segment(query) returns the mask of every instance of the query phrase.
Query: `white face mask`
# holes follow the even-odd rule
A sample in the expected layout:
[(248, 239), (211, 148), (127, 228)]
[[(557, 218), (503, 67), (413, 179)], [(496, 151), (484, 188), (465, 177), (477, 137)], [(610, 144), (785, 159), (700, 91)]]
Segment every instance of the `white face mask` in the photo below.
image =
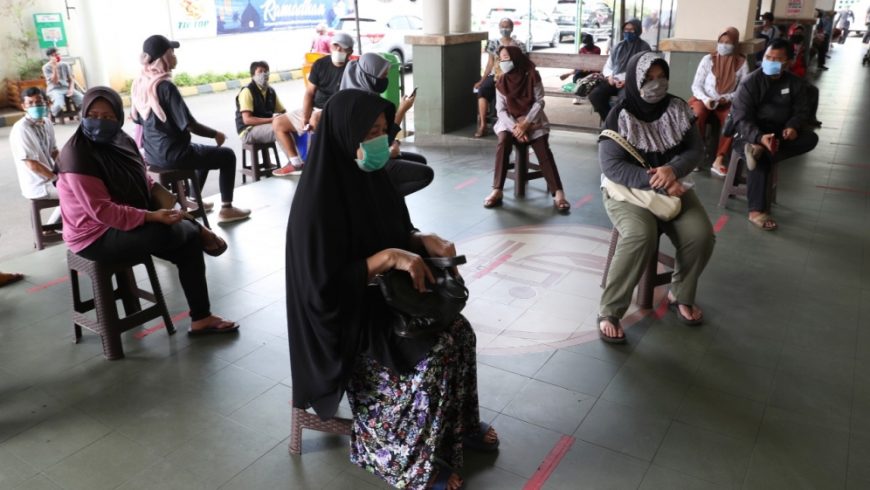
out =
[(507, 73), (508, 73), (514, 69), (514, 65), (513, 61), (509, 60), (505, 61), (500, 61), (500, 67), (502, 72), (506, 74)]
[(734, 50), (734, 45), (727, 43), (717, 43), (717, 53), (722, 56), (727, 56), (733, 54)]
[(340, 64), (345, 62), (347, 58), (347, 53), (340, 51), (332, 51), (331, 54), (331, 59), (334, 64)]

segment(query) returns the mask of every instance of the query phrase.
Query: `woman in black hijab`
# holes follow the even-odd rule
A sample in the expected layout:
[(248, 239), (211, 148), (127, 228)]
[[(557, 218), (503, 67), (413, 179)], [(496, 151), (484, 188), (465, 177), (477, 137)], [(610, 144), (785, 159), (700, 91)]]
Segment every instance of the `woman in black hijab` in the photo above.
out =
[(398, 487), (421, 488), (438, 479), (455, 488), (461, 481), (453, 471), (462, 466), (462, 445), (492, 450), (499, 443), (494, 431), (480, 423), (477, 400), (475, 334), (464, 318), (436, 337), (411, 340), (396, 337), (390, 325), (391, 315), (378, 289), (369, 286), (375, 276), (394, 268), (409, 272), (418, 290), (432, 277), (420, 255), (455, 256), (454, 245), (432, 234), (423, 234), (413, 228), (403, 199), (396, 192), (383, 168), (389, 156), (386, 132), (396, 110), (392, 104), (377, 96), (360, 90), (341, 90), (329, 100), (322, 114), (315, 143), (293, 201), (287, 229), (287, 306), (294, 407), (313, 408), (321, 418), (332, 418), (346, 390), (354, 417), (351, 445), (351, 461)]
[(602, 340), (613, 343), (625, 343), (625, 337), (620, 322), (630, 303), (632, 292), (645, 266), (653, 257), (660, 229), (670, 238), (676, 249), (676, 262), (668, 299), (679, 321), (695, 326), (702, 322), (703, 315), (695, 300), (698, 279), (712, 254), (714, 239), (711, 223), (693, 190), (678, 179), (689, 175), (703, 155), (702, 141), (694, 121), (693, 112), (685, 101), (668, 93), (669, 66), (658, 53), (644, 52), (632, 56), (627, 64), (624, 98), (611, 110), (605, 122), (605, 128), (614, 131), (627, 140), (652, 168), (648, 170), (640, 166), (633, 156), (612, 139), (601, 137), (599, 144), (599, 158), (604, 178), (634, 189), (654, 189), (681, 198), (681, 213), (669, 221), (658, 220), (648, 209), (614, 199), (603, 189), (604, 206), (620, 236), (600, 303), (598, 323)]
[(217, 256), (226, 249), (226, 244), (209, 230), (184, 217), (180, 211), (158, 208), (155, 196), (166, 190), (154, 184), (147, 175), (145, 164), (132, 138), (121, 130), (124, 117), (121, 97), (109, 87), (94, 87), (85, 93), (81, 111), (81, 125), (61, 151), (57, 164), (58, 176), (57, 186), (64, 225), (63, 236), (70, 250), (90, 260), (114, 262), (141, 255), (148, 254), (170, 261), (178, 267), (179, 279), (190, 308), (191, 326), (188, 333), (194, 335), (237, 331), (238, 325), (211, 313), (205, 274), (203, 251)]
[(642, 33), (642, 23), (636, 19), (631, 19), (623, 24), (623, 39), (613, 48), (601, 73), (607, 78), (605, 82), (599, 83), (590, 93), (588, 97), (595, 111), (599, 114), (603, 122), (610, 109), (610, 98), (619, 95), (626, 82), (627, 65), (630, 58), (638, 53), (651, 51), (649, 44), (640, 37)]

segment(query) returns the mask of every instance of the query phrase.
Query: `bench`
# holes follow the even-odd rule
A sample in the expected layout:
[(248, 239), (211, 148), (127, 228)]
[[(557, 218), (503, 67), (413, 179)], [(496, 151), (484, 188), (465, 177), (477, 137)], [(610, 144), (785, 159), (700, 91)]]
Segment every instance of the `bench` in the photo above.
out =
[[(563, 53), (537, 53), (533, 52), (528, 54), (530, 59), (538, 68), (558, 68), (568, 70), (580, 69), (581, 71), (592, 72), (602, 72), (608, 58), (607, 55)], [(545, 96), (566, 97), (573, 97), (573, 94), (562, 91), (561, 87), (555, 88), (545, 86)]]

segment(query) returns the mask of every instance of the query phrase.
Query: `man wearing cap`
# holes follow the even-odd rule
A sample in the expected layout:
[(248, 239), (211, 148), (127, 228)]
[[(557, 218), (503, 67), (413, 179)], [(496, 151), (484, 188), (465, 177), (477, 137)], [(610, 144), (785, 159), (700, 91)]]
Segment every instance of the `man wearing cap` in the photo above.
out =
[[(143, 127), (143, 145), (148, 163), (158, 167), (196, 169), (200, 187), (204, 185), (210, 169), (219, 169), (219, 186), (222, 204), (218, 219), (219, 224), (248, 218), (250, 210), (237, 208), (232, 205), (236, 168), (236, 156), (232, 150), (221, 146), (226, 138), (223, 133), (199, 123), (191, 114), (178, 89), (171, 81), (171, 73), (178, 63), (174, 51), (180, 44), (160, 35), (154, 35), (145, 40), (140, 60), (143, 66), (140, 76), (132, 84), (132, 120)], [(202, 137), (215, 139), (217, 146), (213, 146), (191, 143), (191, 133)], [(201, 192), (193, 186), (195, 194)]]
[(68, 63), (61, 61), (61, 57), (56, 48), (49, 48), (46, 52), (49, 61), (43, 65), (42, 69), (44, 77), (46, 81), (46, 91), (51, 103), (50, 111), (53, 116), (57, 116), (64, 108), (65, 104), (65, 97), (70, 97), (75, 107), (80, 107), (83, 99), (83, 93), (75, 89), (75, 83), (70, 65)]
[(311, 131), (316, 127), (320, 112), (331, 96), (339, 90), (346, 63), (353, 52), (354, 42), (352, 37), (344, 32), (336, 32), (332, 38), (330, 46), (330, 55), (322, 57), (313, 64), (308, 79), (302, 107), (284, 116), (276, 118), (273, 124), (277, 138), (285, 152), (291, 160), (290, 164), (274, 171), (272, 175), (279, 176), (298, 175), (302, 169), (302, 162), (299, 158), (297, 149), (290, 134), (291, 130), (301, 134), (306, 131)]

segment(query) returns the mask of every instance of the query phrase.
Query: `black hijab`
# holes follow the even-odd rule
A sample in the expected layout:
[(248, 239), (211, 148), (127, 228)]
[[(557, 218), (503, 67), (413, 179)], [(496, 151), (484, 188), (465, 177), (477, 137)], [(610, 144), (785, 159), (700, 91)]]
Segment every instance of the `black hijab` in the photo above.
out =
[(652, 50), (648, 43), (640, 38), (643, 31), (641, 22), (637, 19), (631, 19), (623, 24), (623, 30), (626, 24), (634, 25), (636, 37), (634, 41), (621, 40), (614, 48), (610, 56), (612, 70), (614, 74), (626, 72), (629, 60), (638, 53)]
[(692, 127), (694, 120), (693, 113), (685, 101), (668, 93), (662, 100), (656, 103), (647, 103), (639, 93), (648, 72), (653, 66), (659, 66), (664, 70), (665, 78), (669, 78), (669, 66), (659, 53), (649, 52), (642, 52), (632, 56), (627, 65), (624, 97), (613, 107), (605, 121), (606, 128), (617, 132), (624, 137), (636, 148), (642, 151), (662, 154), (680, 145), (685, 135)]
[(368, 287), (366, 258), (386, 248), (408, 249), (413, 228), (404, 201), (395, 191), (385, 171), (365, 172), (355, 162), (357, 149), (378, 117), (383, 113), (388, 123), (396, 117), (393, 104), (376, 95), (358, 90), (342, 90), (329, 99), (322, 113), (315, 142), (293, 200), (287, 229), (286, 270), (287, 309), (294, 406), (301, 408), (312, 407), (323, 418), (333, 417), (357, 358), (364, 353), (384, 365), (402, 371), (412, 368), (434, 344), (434, 340), (404, 341), (394, 336), (389, 324), (390, 314), (377, 288)]
[[(63, 148), (57, 161), (57, 173), (74, 173), (96, 177), (102, 180), (114, 202), (131, 206), (140, 209), (149, 209), (150, 191), (147, 184), (145, 164), (132, 138), (120, 129), (109, 143), (96, 143), (86, 137), (80, 125), (74, 134)], [(92, 104), (101, 97), (111, 105), (119, 124), (123, 124), (124, 116), (122, 100), (118, 93), (108, 87), (96, 86), (87, 91), (83, 99), (80, 118), (85, 118)]]

